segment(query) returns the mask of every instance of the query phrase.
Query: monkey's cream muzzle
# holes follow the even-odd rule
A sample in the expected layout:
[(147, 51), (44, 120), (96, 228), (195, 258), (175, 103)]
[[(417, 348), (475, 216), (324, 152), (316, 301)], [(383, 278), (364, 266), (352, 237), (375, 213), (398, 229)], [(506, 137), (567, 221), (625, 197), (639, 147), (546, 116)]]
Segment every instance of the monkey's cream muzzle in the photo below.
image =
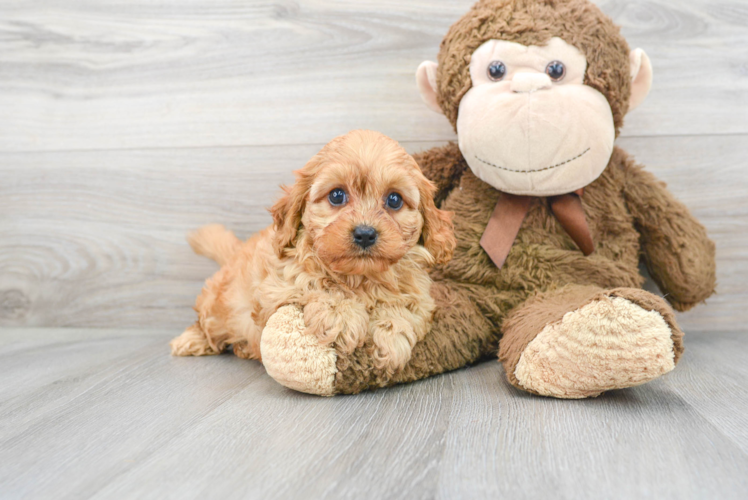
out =
[[(457, 125), (460, 149), (471, 170), (481, 179), (501, 191), (521, 195), (547, 196), (572, 192), (589, 184), (597, 178), (606, 167), (612, 153), (615, 136), (613, 116), (603, 95), (589, 87), (557, 87), (525, 92), (498, 92), (486, 86), (472, 88), (462, 100)], [(491, 106), (485, 107), (484, 102), (492, 102)]]

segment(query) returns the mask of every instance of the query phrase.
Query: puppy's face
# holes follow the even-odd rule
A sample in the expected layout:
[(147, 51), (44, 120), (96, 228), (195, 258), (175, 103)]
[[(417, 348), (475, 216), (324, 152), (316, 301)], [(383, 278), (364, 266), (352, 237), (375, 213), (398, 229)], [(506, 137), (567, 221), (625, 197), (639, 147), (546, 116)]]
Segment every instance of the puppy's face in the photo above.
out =
[[(297, 182), (287, 195), (287, 201), (281, 200), (273, 210), (283, 212), (282, 217), (276, 217), (277, 243), (283, 247), (293, 243), (298, 225), (302, 225), (311, 241), (314, 253), (333, 271), (344, 274), (359, 275), (383, 272), (400, 259), (423, 238), (425, 245), (438, 261), (448, 260), (454, 248), (450, 214), (437, 210), (433, 203), (433, 186), (421, 173), (415, 161), (394, 141), (378, 133), (363, 131), (356, 131), (332, 141), (297, 174)], [(298, 222), (287, 226), (287, 222), (294, 217), (294, 209), (299, 211)]]
[(345, 154), (328, 162), (316, 176), (311, 189), (302, 222), (312, 239), (315, 252), (323, 262), (334, 271), (347, 274), (364, 274), (385, 270), (404, 256), (407, 251), (418, 243), (423, 225), (423, 218), (419, 210), (420, 198), (417, 182), (410, 168), (392, 158), (384, 156), (363, 158)]

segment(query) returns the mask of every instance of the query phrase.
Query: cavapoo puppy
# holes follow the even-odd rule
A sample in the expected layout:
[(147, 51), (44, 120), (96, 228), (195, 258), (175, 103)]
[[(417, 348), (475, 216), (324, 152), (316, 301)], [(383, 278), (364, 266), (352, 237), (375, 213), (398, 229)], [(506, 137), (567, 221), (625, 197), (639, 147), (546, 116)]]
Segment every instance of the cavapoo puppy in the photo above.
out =
[(412, 347), (428, 333), (435, 304), (429, 293), (431, 282), (426, 267), (450, 260), (455, 244), (450, 213), (437, 209), (433, 203), (434, 186), (423, 176), (415, 160), (392, 139), (373, 131), (353, 131), (330, 142), (296, 174), (296, 182), (271, 209), (274, 224), (243, 243), (221, 226), (207, 226), (190, 235), (189, 242), (196, 253), (215, 259), (222, 267), (204, 286), (195, 306), (199, 320), (171, 342), (172, 353), (179, 356), (219, 354), (231, 343), (237, 356), (261, 360), (260, 345), (261, 333), (271, 315), (284, 305), (296, 304), (302, 307), (307, 335), (315, 335), (323, 345), (335, 342), (337, 348), (349, 353), (366, 343), (379, 368), (395, 372), (409, 361)]

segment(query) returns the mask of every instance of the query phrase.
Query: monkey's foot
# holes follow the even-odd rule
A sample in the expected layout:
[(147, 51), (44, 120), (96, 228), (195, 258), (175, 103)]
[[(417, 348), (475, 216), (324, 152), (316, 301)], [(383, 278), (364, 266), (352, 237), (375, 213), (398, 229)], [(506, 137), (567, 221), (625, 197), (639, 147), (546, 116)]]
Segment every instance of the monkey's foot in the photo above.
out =
[[(528, 342), (511, 342), (512, 336), (518, 337), (517, 327), (523, 324), (522, 315), (537, 313), (544, 305), (543, 296), (517, 311), (521, 318), (513, 317), (505, 332), (506, 348), (502, 344), (501, 357), (511, 383), (520, 388), (539, 395), (571, 399), (597, 396), (605, 391), (635, 386), (645, 383), (673, 370), (682, 350), (681, 338), (682, 334), (675, 324), (672, 311), (662, 299), (642, 290), (630, 289), (619, 289), (610, 291), (600, 291), (580, 305), (563, 314), (561, 318), (547, 323), (534, 335), (528, 331), (521, 332)], [(518, 352), (508, 352), (523, 344), (523, 348)], [(551, 297), (552, 307), (560, 304)]]
[(316, 336), (307, 333), (301, 308), (293, 305), (280, 307), (270, 318), (261, 336), (261, 357), (267, 373), (280, 384), (297, 391), (324, 396), (334, 395), (337, 356), (333, 347), (320, 345)]

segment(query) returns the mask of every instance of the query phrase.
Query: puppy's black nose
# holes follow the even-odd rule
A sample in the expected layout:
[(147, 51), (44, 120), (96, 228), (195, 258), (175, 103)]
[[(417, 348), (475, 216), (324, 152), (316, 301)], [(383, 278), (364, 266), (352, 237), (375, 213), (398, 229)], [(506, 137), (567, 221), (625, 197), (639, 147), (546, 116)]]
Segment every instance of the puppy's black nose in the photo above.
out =
[(355, 228), (353, 234), (354, 242), (359, 246), (364, 249), (365, 249), (371, 246), (376, 242), (378, 235), (377, 230), (370, 226), (366, 226), (362, 225)]

